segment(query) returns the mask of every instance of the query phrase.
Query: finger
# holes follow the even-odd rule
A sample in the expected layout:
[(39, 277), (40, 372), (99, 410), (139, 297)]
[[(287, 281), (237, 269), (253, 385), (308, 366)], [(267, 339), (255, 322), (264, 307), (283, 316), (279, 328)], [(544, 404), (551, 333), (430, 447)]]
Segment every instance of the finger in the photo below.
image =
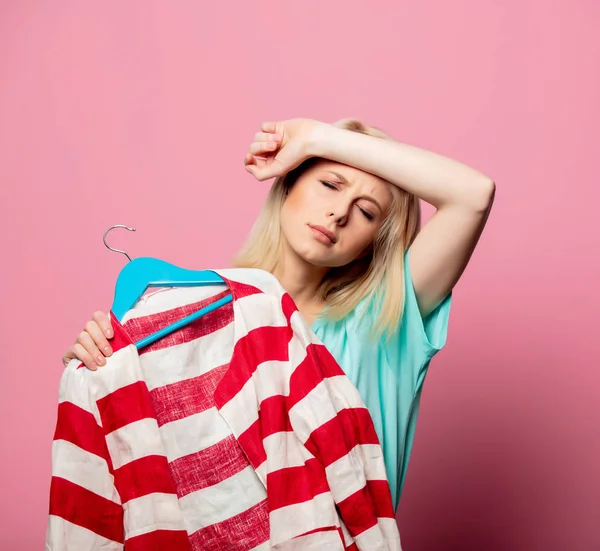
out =
[(254, 177), (258, 176), (256, 174), (256, 166), (251, 164), (247, 164), (245, 167), (246, 171), (253, 175)]
[(246, 165), (246, 170), (252, 174), (258, 181), (263, 181), (278, 175), (273, 168), (271, 164), (271, 166), (266, 165), (262, 167), (258, 167), (254, 165)]
[(267, 122), (263, 122), (261, 125), (261, 130), (264, 132), (275, 132), (276, 130), (276, 122), (269, 121)]
[(93, 358), (81, 344), (76, 343), (73, 348), (74, 357), (78, 358), (87, 368), (93, 371), (97, 371), (97, 365)]
[(278, 147), (278, 144), (274, 142), (253, 142), (250, 147), (250, 153), (254, 155), (258, 155), (275, 151)]
[(92, 338), (96, 347), (100, 350), (103, 355), (109, 357), (112, 353), (112, 349), (109, 344), (108, 340), (106, 339), (105, 334), (99, 325), (99, 324), (94, 321), (91, 321), (86, 324), (85, 329), (89, 334)]
[(109, 315), (102, 311), (96, 311), (93, 315), (92, 319), (98, 324), (106, 336), (106, 337), (110, 339), (114, 336), (114, 331), (113, 331)]
[(62, 361), (65, 367), (75, 358), (75, 355), (73, 351), (73, 347), (70, 347), (65, 353), (62, 358)]
[(79, 344), (84, 348), (86, 352), (91, 358), (94, 363), (101, 366), (105, 364), (106, 362), (104, 355), (100, 351), (95, 344), (91, 336), (87, 331), (83, 331), (78, 337), (77, 342)]
[(278, 142), (281, 141), (281, 135), (277, 133), (275, 133), (257, 132), (254, 137), (254, 141), (260, 142), (265, 141), (274, 141)]
[(244, 159), (244, 164), (246, 165), (255, 164), (255, 160), (254, 156), (250, 153), (247, 153)]
[(258, 167), (255, 165), (248, 165), (244, 168), (251, 174), (259, 181), (263, 181), (262, 174), (262, 169)]

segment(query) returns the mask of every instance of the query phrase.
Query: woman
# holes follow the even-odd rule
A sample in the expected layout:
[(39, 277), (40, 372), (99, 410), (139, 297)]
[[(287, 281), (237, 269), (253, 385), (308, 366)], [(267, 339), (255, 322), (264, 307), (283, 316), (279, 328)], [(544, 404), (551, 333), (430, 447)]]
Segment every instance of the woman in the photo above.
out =
[[(489, 177), (449, 158), (392, 140), (383, 132), (347, 118), (332, 125), (309, 119), (293, 119), (280, 122), (263, 124), (245, 158), (246, 169), (259, 181), (276, 177), (264, 207), (246, 243), (234, 263), (239, 267), (261, 268), (274, 274), (296, 303), (298, 309), (358, 389), (371, 414), (382, 446), (394, 505), (398, 505), (412, 445), (422, 385), (432, 357), (445, 345), (452, 290), (468, 263), (487, 220), (495, 192), (495, 184)], [(113, 334), (107, 313), (97, 312), (62, 359), (65, 365), (75, 357), (93, 370), (105, 363), (104, 357), (112, 355), (109, 342)], [(438, 209), (420, 232), (419, 197)]]

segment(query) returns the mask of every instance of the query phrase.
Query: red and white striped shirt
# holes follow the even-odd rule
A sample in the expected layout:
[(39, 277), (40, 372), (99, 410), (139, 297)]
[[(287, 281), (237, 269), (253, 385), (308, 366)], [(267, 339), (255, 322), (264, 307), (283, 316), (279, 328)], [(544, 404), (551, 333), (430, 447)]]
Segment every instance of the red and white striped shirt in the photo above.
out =
[[(49, 519), (46, 550), (109, 551), (208, 550), (329, 549), (400, 550), (400, 541), (380, 446), (369, 414), (357, 391), (273, 276), (261, 270), (235, 269), (218, 271), (229, 287), (177, 288), (155, 293), (128, 312), (120, 324), (112, 315), (114, 354), (94, 373), (74, 360), (65, 370), (60, 384), (57, 426), (53, 444)], [(231, 292), (233, 301), (138, 352), (133, 343)]]

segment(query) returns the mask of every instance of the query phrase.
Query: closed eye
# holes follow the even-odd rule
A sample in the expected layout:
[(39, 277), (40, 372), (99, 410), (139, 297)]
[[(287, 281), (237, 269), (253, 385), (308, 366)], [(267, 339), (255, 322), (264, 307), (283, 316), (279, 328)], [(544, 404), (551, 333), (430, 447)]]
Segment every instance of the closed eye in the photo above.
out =
[(374, 218), (374, 216), (370, 213), (360, 207), (359, 208), (360, 210), (366, 218), (370, 221), (372, 221)]
[[(362, 214), (364, 215), (367, 220), (371, 221), (374, 219), (374, 215), (373, 215), (369, 212), (365, 210), (361, 207), (357, 205)], [(334, 184), (328, 181), (323, 180), (319, 180), (322, 184), (323, 185), (329, 189), (338, 190), (338, 187)]]
[(337, 190), (338, 188), (333, 184), (331, 182), (320, 180), (320, 181), (324, 186), (328, 188)]

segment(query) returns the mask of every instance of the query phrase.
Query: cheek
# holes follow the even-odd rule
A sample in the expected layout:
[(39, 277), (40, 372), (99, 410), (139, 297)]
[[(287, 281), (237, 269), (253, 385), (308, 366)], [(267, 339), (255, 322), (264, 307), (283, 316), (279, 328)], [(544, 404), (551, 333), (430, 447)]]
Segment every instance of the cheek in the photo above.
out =
[(356, 257), (372, 244), (378, 233), (380, 228), (379, 226), (365, 225), (361, 224), (360, 226), (355, 228), (345, 236), (345, 244), (344, 248), (346, 253), (350, 256)]
[(288, 222), (295, 221), (308, 222), (311, 218), (311, 213), (315, 210), (314, 205), (318, 202), (312, 191), (303, 186), (296, 184), (290, 191), (284, 202), (281, 209), (282, 221), (287, 220)]
[(305, 217), (304, 210), (302, 206), (302, 203), (297, 196), (290, 195), (286, 199), (281, 208), (280, 219), (280, 225), (282, 233), (288, 243), (294, 244), (300, 231), (299, 231)]

